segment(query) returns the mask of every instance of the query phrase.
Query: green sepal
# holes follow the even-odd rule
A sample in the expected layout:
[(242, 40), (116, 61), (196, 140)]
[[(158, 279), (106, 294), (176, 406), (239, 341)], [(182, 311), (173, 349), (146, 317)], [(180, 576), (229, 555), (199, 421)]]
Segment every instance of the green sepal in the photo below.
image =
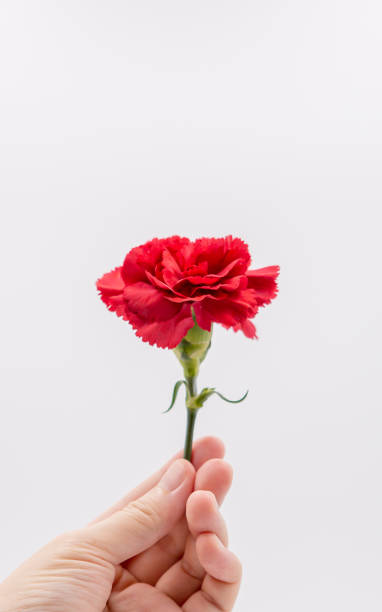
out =
[(231, 400), (227, 398), (217, 391), (215, 389), (214, 393), (216, 394), (222, 399), (227, 402), (232, 403), (238, 403), (242, 402), (247, 396), (249, 391), (248, 389), (243, 396), (240, 399), (236, 400)]
[(182, 384), (185, 384), (187, 389), (187, 384), (185, 380), (180, 380), (176, 382), (174, 386), (172, 397), (170, 406), (166, 410), (162, 411), (163, 414), (166, 413), (171, 410), (175, 403), (179, 389)]
[(230, 400), (224, 396), (214, 388), (210, 388), (206, 387), (196, 396), (187, 396), (187, 407), (192, 410), (196, 410), (202, 407), (208, 398), (214, 394), (216, 394), (222, 399), (227, 402), (232, 403), (239, 403), (244, 400), (247, 396), (249, 391), (247, 390), (245, 394), (241, 398), (237, 400)]

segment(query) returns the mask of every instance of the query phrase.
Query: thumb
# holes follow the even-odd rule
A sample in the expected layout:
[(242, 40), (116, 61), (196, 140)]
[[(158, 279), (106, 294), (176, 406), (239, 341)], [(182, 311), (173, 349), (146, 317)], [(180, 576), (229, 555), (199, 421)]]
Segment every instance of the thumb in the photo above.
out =
[(84, 528), (81, 532), (84, 540), (104, 553), (112, 563), (118, 564), (147, 549), (168, 533), (185, 512), (187, 500), (193, 488), (195, 472), (194, 468), (190, 462), (183, 459), (178, 459), (171, 464), (157, 485), (141, 497), (129, 503), (123, 508), (102, 521)]

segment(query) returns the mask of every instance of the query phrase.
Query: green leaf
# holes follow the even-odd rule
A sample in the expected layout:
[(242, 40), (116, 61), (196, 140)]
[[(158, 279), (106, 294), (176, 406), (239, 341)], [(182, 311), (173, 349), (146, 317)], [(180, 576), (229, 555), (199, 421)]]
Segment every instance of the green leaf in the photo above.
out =
[(187, 388), (187, 384), (185, 380), (180, 380), (176, 382), (174, 387), (171, 402), (169, 408), (162, 412), (163, 414), (166, 413), (171, 410), (172, 407), (174, 406), (179, 389), (182, 384), (185, 384)]
[(215, 393), (222, 399), (227, 402), (232, 403), (238, 403), (242, 402), (247, 396), (249, 391), (248, 389), (246, 392), (240, 399), (236, 400), (231, 400), (227, 398), (217, 391), (215, 389), (214, 393)]

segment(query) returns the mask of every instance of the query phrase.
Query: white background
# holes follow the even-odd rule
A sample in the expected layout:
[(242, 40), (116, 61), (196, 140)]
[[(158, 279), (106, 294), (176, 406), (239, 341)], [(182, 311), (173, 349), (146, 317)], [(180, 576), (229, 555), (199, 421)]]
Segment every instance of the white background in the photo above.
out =
[(231, 547), (243, 561), (245, 574), (237, 609), (246, 612), (380, 611), (382, 603), (381, 466), (381, 164), (382, 160), (381, 9), (377, 0), (265, 1), (27, 1), (9, 0), (2, 3), (0, 32), (1, 284), (0, 575), (5, 576), (28, 555), (59, 532), (82, 525), (113, 502), (182, 446), (185, 416), (181, 398), (171, 413), (162, 415), (181, 370), (173, 354), (142, 343), (127, 324), (106, 310), (94, 290), (97, 277), (121, 263), (127, 250), (155, 236), (240, 236), (249, 243), (254, 267), (281, 264), (280, 296), (256, 318), (260, 340), (254, 341), (215, 326), (213, 344), (199, 381), (233, 397), (250, 388), (247, 401), (235, 407), (212, 398), (200, 414), (196, 433), (221, 435), (235, 471), (234, 486), (223, 508), (231, 532)]

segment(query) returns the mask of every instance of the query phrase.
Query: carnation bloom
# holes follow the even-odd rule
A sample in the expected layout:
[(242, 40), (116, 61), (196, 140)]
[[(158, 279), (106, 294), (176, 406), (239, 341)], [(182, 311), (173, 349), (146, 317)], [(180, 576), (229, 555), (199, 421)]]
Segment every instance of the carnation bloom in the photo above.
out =
[(176, 348), (196, 322), (202, 330), (210, 331), (213, 322), (236, 331), (240, 330), (249, 338), (256, 338), (256, 330), (251, 320), (257, 313), (259, 308), (271, 302), (277, 292), (276, 280), (279, 272), (279, 266), (271, 266), (255, 270), (249, 269), (251, 260), (247, 245), (242, 239), (229, 236), (219, 238), (202, 238), (192, 241), (185, 237), (173, 236), (162, 239), (155, 238), (133, 249), (126, 255), (123, 265), (104, 275), (97, 282), (97, 288), (103, 301), (109, 309), (130, 323), (140, 338), (161, 348)]
[(184, 458), (191, 460), (192, 444), (196, 415), (209, 397), (216, 394), (226, 401), (238, 403), (244, 400), (248, 391), (238, 400), (229, 400), (213, 387), (205, 387), (198, 393), (197, 380), (200, 366), (210, 349), (213, 322), (236, 331), (240, 330), (249, 338), (256, 338), (256, 330), (251, 320), (257, 314), (259, 307), (266, 305), (276, 296), (279, 266), (271, 266), (255, 270), (249, 269), (251, 260), (247, 244), (239, 238), (229, 236), (219, 238), (202, 238), (192, 241), (185, 237), (173, 236), (162, 239), (155, 238), (129, 251), (124, 260), (123, 265), (102, 276), (97, 282), (97, 288), (103, 301), (109, 309), (130, 323), (139, 337), (153, 345), (173, 350), (183, 369), (184, 378), (175, 382), (171, 403), (167, 411), (173, 407), (179, 390), (183, 384), (186, 390), (187, 425), (184, 452)]

